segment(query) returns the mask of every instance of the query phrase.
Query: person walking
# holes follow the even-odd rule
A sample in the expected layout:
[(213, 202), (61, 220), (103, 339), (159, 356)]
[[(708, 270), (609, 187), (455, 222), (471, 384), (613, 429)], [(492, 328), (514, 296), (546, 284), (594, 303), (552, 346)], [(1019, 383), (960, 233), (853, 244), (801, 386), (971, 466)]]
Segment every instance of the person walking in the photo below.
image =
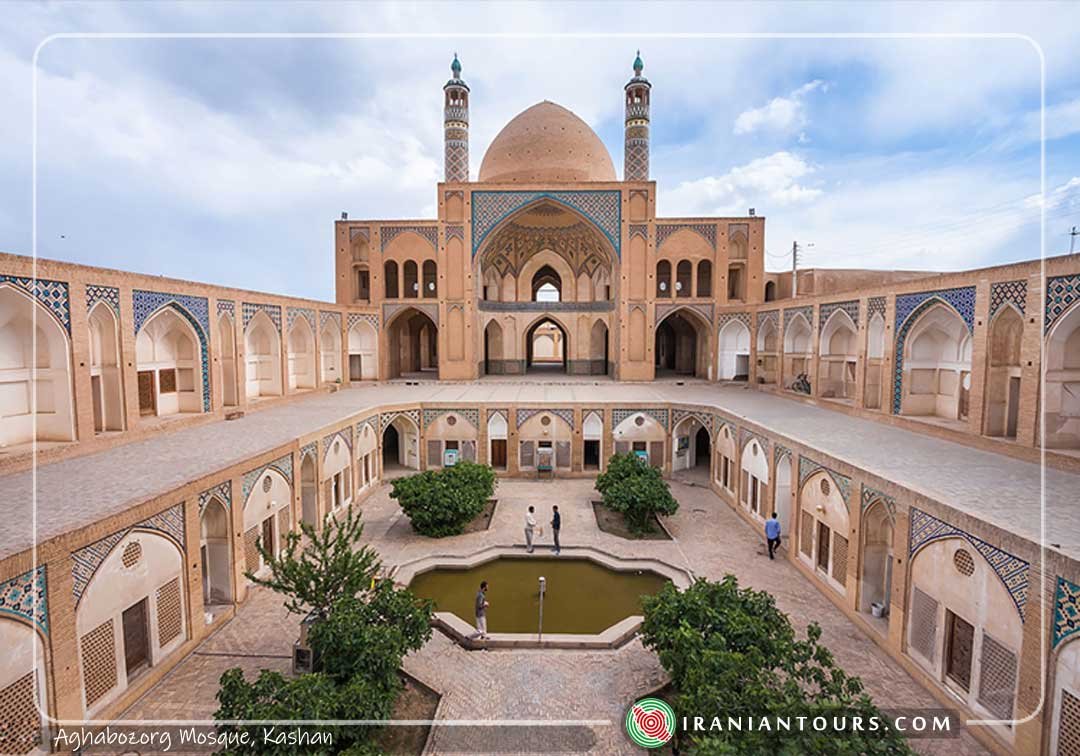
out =
[(553, 550), (556, 555), (561, 553), (560, 539), (561, 517), (557, 504), (552, 506), (553, 514), (551, 524), (554, 542)]
[(768, 555), (770, 559), (774, 559), (774, 555), (775, 549), (781, 545), (781, 526), (777, 518), (777, 513), (773, 512), (765, 524), (765, 533), (767, 538), (768, 550)]
[(534, 513), (534, 507), (530, 505), (527, 511), (525, 521), (525, 534), (527, 553), (533, 553), (534, 548), (533, 544), (534, 534), (537, 530), (536, 525), (537, 525)]
[(489, 603), (486, 598), (486, 594), (488, 587), (487, 581), (482, 581), (475, 599), (475, 612), (477, 632), (470, 637), (481, 639), (488, 639), (486, 613)]

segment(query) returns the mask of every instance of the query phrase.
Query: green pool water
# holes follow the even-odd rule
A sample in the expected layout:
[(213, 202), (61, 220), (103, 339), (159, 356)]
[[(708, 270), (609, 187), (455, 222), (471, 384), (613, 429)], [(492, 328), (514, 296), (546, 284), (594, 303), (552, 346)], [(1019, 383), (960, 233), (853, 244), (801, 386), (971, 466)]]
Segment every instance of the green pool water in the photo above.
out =
[(472, 625), (475, 621), (474, 602), (481, 580), (488, 580), (488, 631), (492, 633), (537, 633), (539, 602), (539, 576), (546, 577), (543, 629), (544, 633), (596, 634), (629, 616), (641, 614), (640, 596), (657, 592), (668, 579), (652, 572), (617, 572), (586, 559), (501, 557), (476, 567), (465, 569), (441, 567), (415, 576), (409, 586), (416, 595), (434, 600), (438, 611), (452, 612)]

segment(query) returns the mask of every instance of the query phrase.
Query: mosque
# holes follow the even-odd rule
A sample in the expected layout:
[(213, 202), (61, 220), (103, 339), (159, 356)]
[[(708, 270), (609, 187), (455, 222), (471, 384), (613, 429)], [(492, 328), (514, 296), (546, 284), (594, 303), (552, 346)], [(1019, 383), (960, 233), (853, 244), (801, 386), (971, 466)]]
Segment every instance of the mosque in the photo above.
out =
[(756, 527), (775, 509), (787, 535), (783, 556), (941, 704), (961, 711), (981, 745), (998, 754), (1080, 754), (1080, 254), (945, 274), (859, 270), (810, 270), (778, 274), (764, 270), (765, 216), (657, 218), (657, 184), (649, 178), (652, 89), (639, 56), (624, 90), (625, 132), (622, 178), (603, 143), (583, 119), (547, 100), (516, 115), (495, 137), (470, 180), (470, 91), (456, 55), (443, 91), (445, 177), (436, 187), (437, 218), (335, 220), (335, 302), (315, 301), (14, 255), (0, 255), (0, 598), (0, 676), (0, 752), (31, 752), (48, 737), (48, 719), (108, 719), (125, 710), (235, 614), (250, 590), (244, 571), (261, 569), (255, 540), (281, 545), (285, 533), (368, 499), (391, 470), (439, 468), (450, 450), (513, 478), (534, 477), (545, 449), (559, 478), (592, 478), (614, 452), (641, 451), (668, 476), (696, 471), (716, 498)]

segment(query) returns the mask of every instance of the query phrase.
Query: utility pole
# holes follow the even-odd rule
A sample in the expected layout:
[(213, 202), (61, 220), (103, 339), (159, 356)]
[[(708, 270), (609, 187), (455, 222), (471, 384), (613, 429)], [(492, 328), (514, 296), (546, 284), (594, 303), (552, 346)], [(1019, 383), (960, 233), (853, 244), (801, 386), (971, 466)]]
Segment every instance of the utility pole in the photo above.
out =
[(792, 248), (792, 297), (797, 296), (797, 276), (798, 254), (798, 245), (797, 241), (793, 241)]
[(1073, 254), (1074, 250), (1074, 246), (1076, 237), (1080, 235), (1080, 231), (1078, 231), (1076, 226), (1072, 226), (1070, 233), (1070, 248), (1069, 255)]

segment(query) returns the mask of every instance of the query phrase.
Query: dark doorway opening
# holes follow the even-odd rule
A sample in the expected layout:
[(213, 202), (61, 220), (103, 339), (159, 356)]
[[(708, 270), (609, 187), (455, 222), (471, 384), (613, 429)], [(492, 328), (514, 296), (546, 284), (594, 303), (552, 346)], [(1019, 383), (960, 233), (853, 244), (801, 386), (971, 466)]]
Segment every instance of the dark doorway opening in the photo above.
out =
[(384, 468), (400, 464), (400, 436), (395, 426), (391, 424), (385, 429), (383, 437), (383, 460)]
[(145, 598), (128, 608), (124, 610), (122, 614), (125, 665), (126, 675), (129, 680), (149, 664), (149, 643), (147, 617), (147, 601)]
[(600, 466), (600, 440), (584, 440), (583, 458), (584, 468), (588, 470), (593, 469), (598, 470)]
[(709, 434), (706, 428), (700, 427), (695, 437), (695, 466), (708, 468), (710, 465), (710, 450), (711, 446)]

